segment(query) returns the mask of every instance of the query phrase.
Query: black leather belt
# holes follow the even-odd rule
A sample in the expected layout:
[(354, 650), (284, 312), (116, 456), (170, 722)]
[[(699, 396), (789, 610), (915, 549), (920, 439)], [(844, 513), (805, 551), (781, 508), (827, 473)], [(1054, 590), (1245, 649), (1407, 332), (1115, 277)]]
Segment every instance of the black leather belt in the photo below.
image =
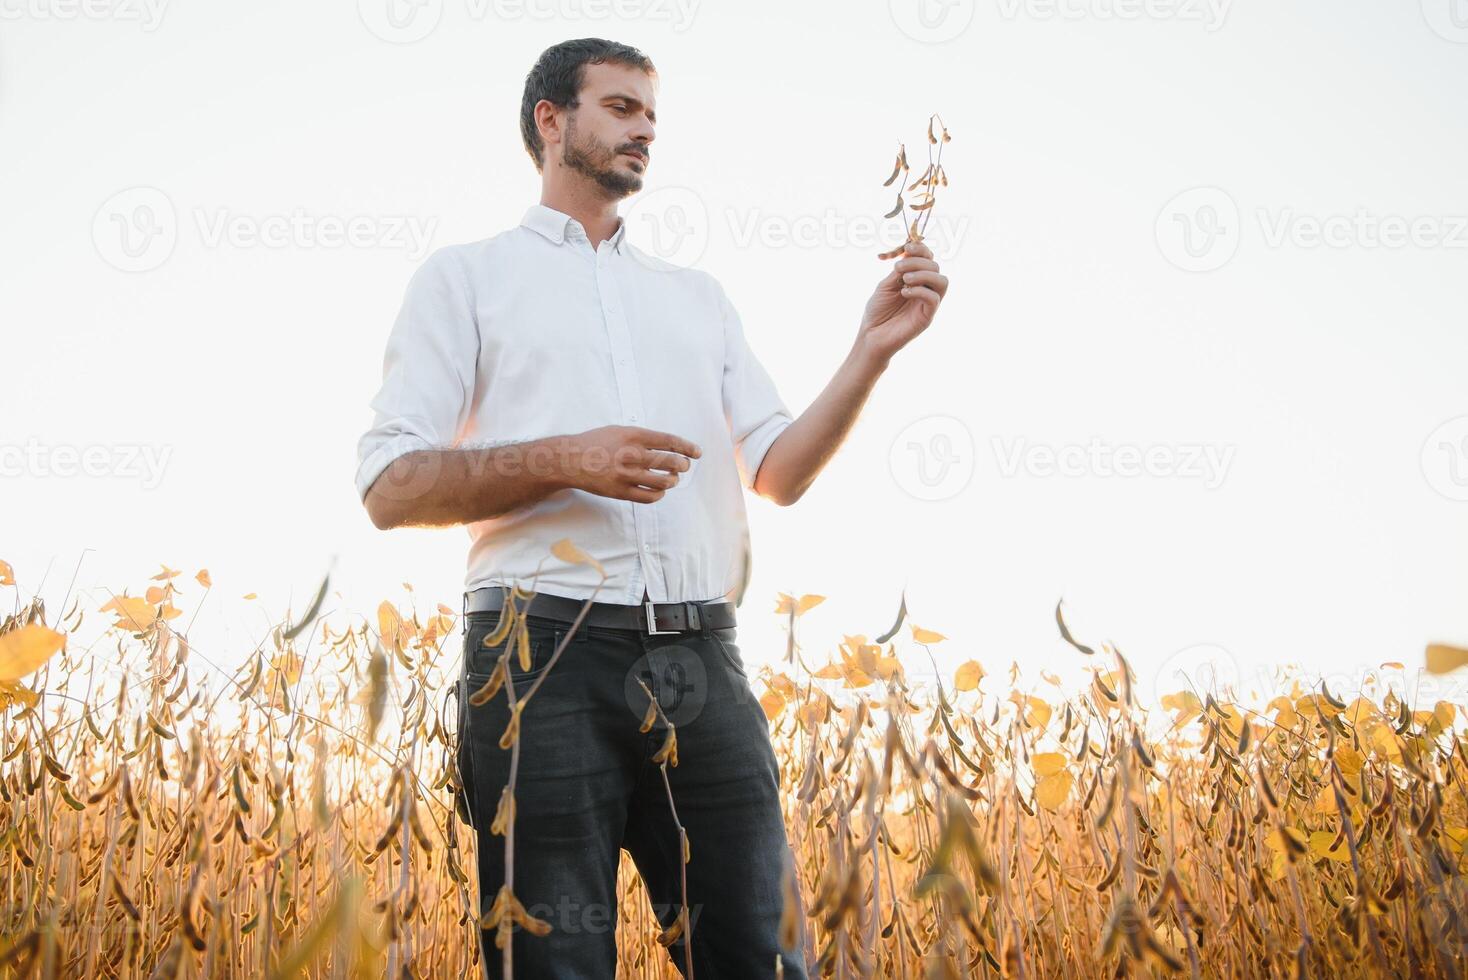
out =
[[(593, 601), (581, 622), (585, 625), (640, 631), (649, 635), (731, 628), (736, 626), (735, 605), (729, 599), (707, 601), (653, 602), (631, 605)], [(572, 623), (579, 618), (587, 601), (537, 592), (521, 609), (524, 614)], [(509, 588), (491, 585), (464, 593), (464, 612), (502, 612)]]

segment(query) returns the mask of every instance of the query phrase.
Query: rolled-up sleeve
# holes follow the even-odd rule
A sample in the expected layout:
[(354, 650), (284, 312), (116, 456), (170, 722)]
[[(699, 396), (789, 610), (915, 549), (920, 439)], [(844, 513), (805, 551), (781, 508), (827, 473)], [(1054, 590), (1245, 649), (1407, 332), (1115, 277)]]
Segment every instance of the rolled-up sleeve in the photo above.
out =
[(736, 464), (742, 486), (752, 490), (760, 466), (768, 450), (782, 432), (793, 422), (793, 418), (780, 396), (772, 379), (747, 343), (738, 313), (722, 288), (716, 283), (725, 340), (725, 361), (723, 377), (723, 405), (734, 446)]
[(381, 386), (369, 404), (375, 413), (372, 427), (359, 438), (355, 484), (362, 501), (380, 474), (398, 457), (416, 450), (453, 448), (466, 424), (473, 394), (479, 342), (472, 298), (458, 258), (450, 247), (432, 253), (412, 277), (386, 345)]

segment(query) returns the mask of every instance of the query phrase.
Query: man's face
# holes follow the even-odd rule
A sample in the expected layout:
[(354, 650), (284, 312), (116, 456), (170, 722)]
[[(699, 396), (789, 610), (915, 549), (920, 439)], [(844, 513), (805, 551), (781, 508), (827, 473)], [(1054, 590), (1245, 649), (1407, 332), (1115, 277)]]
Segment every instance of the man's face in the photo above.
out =
[(639, 69), (622, 65), (604, 63), (588, 65), (579, 97), (580, 107), (568, 113), (561, 148), (561, 162), (568, 168), (590, 179), (616, 198), (626, 197), (642, 189), (644, 175), (650, 159), (650, 144), (654, 138), (655, 98), (651, 77)]

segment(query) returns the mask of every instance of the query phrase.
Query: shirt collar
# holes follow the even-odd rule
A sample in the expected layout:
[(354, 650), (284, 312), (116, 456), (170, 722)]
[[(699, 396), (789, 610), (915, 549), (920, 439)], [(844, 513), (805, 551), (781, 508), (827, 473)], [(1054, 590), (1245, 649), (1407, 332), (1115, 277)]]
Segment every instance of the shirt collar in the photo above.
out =
[[(537, 203), (527, 210), (522, 220), (521, 225), (537, 232), (558, 246), (563, 243), (573, 222), (580, 229), (580, 224), (571, 216), (545, 205)], [(625, 219), (619, 218), (617, 230), (606, 240), (612, 243), (613, 249), (620, 253), (622, 240), (625, 236)]]

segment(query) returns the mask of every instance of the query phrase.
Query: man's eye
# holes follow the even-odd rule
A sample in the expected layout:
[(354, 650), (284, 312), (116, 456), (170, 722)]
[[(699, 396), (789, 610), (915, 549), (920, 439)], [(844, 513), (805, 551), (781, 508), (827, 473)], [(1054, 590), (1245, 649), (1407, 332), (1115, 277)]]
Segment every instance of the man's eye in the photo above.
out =
[(618, 104), (613, 106), (616, 110), (623, 112), (627, 111), (627, 105)]

